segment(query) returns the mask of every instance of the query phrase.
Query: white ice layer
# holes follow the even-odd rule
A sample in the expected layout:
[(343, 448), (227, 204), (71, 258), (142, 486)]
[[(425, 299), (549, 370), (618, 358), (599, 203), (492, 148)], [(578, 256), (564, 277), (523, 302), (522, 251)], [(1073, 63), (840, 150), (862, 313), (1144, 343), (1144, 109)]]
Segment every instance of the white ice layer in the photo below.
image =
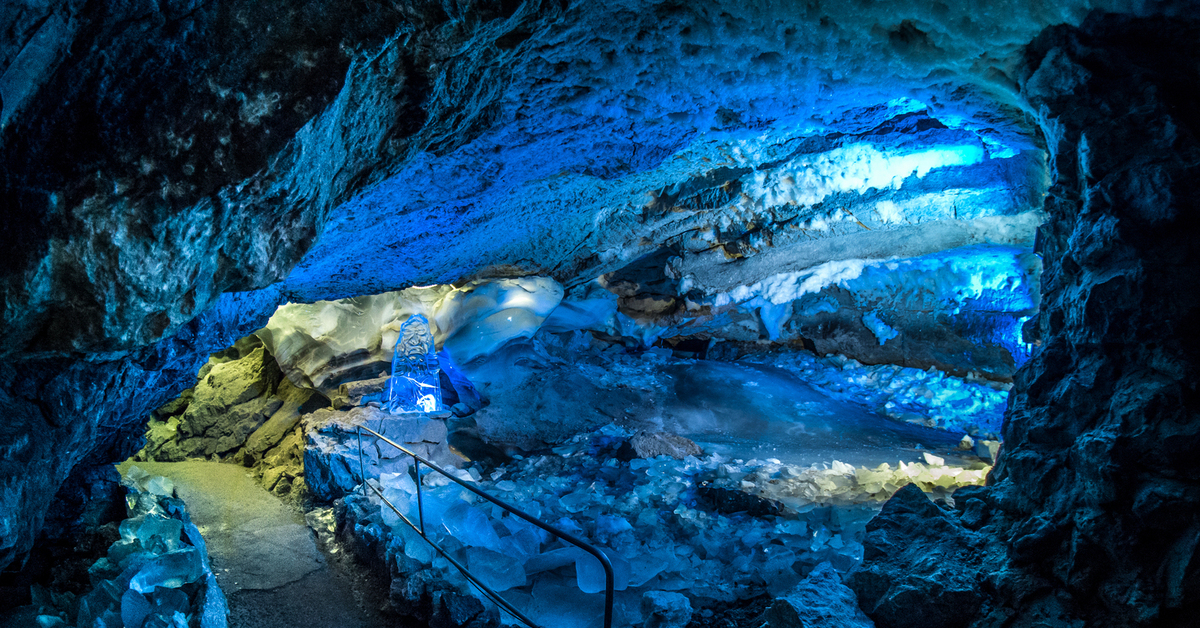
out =
[[(405, 290), (339, 300), (281, 306), (258, 334), (290, 379), (298, 385), (325, 390), (335, 389), (345, 378), (342, 372), (348, 365), (388, 364), (402, 324), (415, 314), (424, 315), (429, 321), (437, 347), (446, 349), (457, 363), (462, 363), (491, 352), (512, 339), (531, 336), (562, 299), (563, 288), (549, 277), (526, 277), (522, 278), (477, 281), (458, 288), (448, 285), (409, 288)], [(348, 377), (353, 380), (376, 376), (372, 373)]]
[[(822, 153), (800, 157), (774, 169), (757, 172), (745, 182), (745, 194), (764, 206), (793, 205), (807, 206), (818, 203), (827, 197), (840, 192), (887, 188), (898, 189), (909, 176), (923, 178), (932, 170), (940, 167), (973, 165), (983, 160), (985, 155), (981, 144), (952, 145), (905, 153), (883, 151), (872, 144), (864, 142), (841, 147)], [(809, 228), (823, 230), (827, 228), (823, 222), (815, 221)], [(896, 216), (890, 222), (900, 222), (900, 217)]]

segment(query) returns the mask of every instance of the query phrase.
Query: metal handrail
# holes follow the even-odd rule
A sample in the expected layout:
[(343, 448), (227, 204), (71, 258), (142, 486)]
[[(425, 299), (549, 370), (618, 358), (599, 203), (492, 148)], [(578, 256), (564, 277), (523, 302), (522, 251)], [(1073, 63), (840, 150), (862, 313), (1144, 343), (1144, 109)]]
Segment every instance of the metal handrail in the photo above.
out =
[[(535, 623), (526, 617), (489, 587), (481, 582), (462, 565), (425, 533), (420, 470), (421, 463), (471, 492), (552, 535), (581, 549), (596, 558), (604, 569), (606, 582), (604, 628), (611, 628), (612, 622), (615, 583), (614, 570), (608, 557), (595, 547), (567, 532), (560, 530), (489, 494), (446, 471), (427, 459), (396, 443), (382, 434), (363, 425), (356, 424), (358, 438), (360, 470), (364, 486), (371, 488), (389, 508), (437, 551), (443, 557), (461, 572), (463, 576), (499, 607), (530, 628), (541, 628)], [(380, 490), (367, 482), (362, 457), (362, 443), (361, 436), (363, 430), (413, 458), (416, 477), (417, 502), (419, 526), (415, 524), (384, 496)]]

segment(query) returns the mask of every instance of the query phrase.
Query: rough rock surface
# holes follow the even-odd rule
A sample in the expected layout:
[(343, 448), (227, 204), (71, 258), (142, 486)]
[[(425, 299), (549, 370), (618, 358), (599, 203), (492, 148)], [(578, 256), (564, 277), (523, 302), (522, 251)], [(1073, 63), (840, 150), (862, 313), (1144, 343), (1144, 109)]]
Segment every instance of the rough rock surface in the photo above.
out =
[(653, 458), (661, 455), (665, 455), (680, 460), (688, 456), (702, 457), (704, 453), (703, 449), (693, 441), (678, 435), (661, 431), (642, 431), (637, 433), (631, 438), (630, 442), (637, 456), (641, 458)]
[(679, 593), (664, 591), (648, 591), (642, 597), (642, 612), (646, 618), (644, 628), (684, 628), (691, 620), (693, 613), (693, 609), (689, 599), (685, 596)]
[(6, 362), (0, 366), (0, 407), (5, 408), (5, 420), (0, 423), (0, 535), (0, 564), (7, 564), (27, 552), (56, 491), (79, 462), (109, 463), (127, 458), (139, 448), (149, 413), (186, 387), (209, 354), (224, 349), (267, 322), (255, 314), (273, 307), (277, 298), (268, 293), (230, 294), (170, 338), (124, 356), (96, 356), (90, 360), (54, 358)]
[(864, 546), (864, 565), (850, 577), (848, 584), (857, 594), (862, 608), (879, 626), (947, 628), (969, 625), (987, 600), (983, 578), (997, 557), (990, 552), (987, 537), (965, 529), (953, 515), (938, 507), (913, 483), (896, 493), (868, 525)]
[[(1190, 93), (1199, 79), (1195, 42), (1200, 36), (1200, 21), (1095, 16), (1078, 29), (1063, 26), (1047, 30), (1030, 47), (1022, 86), (1048, 139), (1057, 178), (1046, 204), (1052, 218), (1039, 235), (1046, 266), (1039, 330), (1043, 349), (1018, 373), (1004, 430), (1005, 444), (987, 490), (954, 497), (963, 511), (961, 521), (1003, 542), (1004, 558), (986, 565), (987, 585), (964, 595), (964, 605), (979, 606), (980, 614), (947, 619), (945, 625), (1191, 626), (1200, 607), (1200, 574), (1196, 560), (1200, 526), (1194, 454), (1200, 444), (1200, 412), (1196, 388), (1200, 355), (1200, 291), (1196, 291), (1198, 200), (1200, 196), (1200, 111)], [(856, 588), (879, 626), (908, 625), (904, 619), (929, 613), (930, 596), (896, 585), (883, 592), (871, 575), (863, 575)], [(940, 545), (897, 519), (883, 519), (874, 525), (875, 542), (926, 543), (929, 564), (958, 564), (964, 533), (947, 523), (946, 543)], [(931, 570), (907, 574), (910, 554), (899, 549), (868, 555), (863, 571), (897, 584)], [(901, 511), (904, 503), (886, 507), (884, 513)]]
[(791, 593), (775, 600), (765, 613), (766, 628), (874, 628), (874, 624), (863, 613), (854, 592), (843, 583), (840, 576), (830, 563), (821, 563)]
[(256, 337), (252, 335), (240, 340), (231, 347), (213, 355), (201, 369), (198, 384), (155, 411), (146, 434), (146, 444), (134, 459), (164, 462), (216, 458), (231, 461), (252, 468), (267, 489), (282, 494), (291, 492), (295, 484), (303, 481), (301, 416), (327, 404), (327, 400), (313, 391), (296, 387), (282, 375), (273, 357)]

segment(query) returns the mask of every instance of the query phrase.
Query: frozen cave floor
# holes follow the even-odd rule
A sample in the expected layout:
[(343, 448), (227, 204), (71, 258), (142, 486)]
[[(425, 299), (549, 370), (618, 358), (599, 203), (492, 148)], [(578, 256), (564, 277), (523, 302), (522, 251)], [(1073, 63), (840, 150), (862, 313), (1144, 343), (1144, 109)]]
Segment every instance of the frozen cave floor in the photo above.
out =
[(674, 380), (675, 397), (664, 405), (660, 425), (640, 425), (635, 420), (623, 425), (630, 429), (660, 429), (692, 439), (707, 452), (735, 459), (775, 459), (787, 464), (804, 466), (839, 461), (856, 466), (876, 466), (882, 463), (923, 462), (926, 452), (957, 458), (962, 435), (895, 421), (871, 411), (858, 404), (833, 398), (810, 386), (789, 371), (762, 364), (695, 361), (664, 367), (663, 375)]
[[(780, 354), (733, 362), (675, 358), (665, 350), (560, 353), (558, 357), (542, 343), (515, 343), (463, 370), (492, 401), (473, 416), (450, 420), (448, 442), (453, 447), (465, 434), (508, 455), (463, 460), (457, 476), (549, 523), (588, 540), (608, 556), (616, 571), (616, 626), (715, 626), (756, 608), (759, 614), (810, 583), (831, 599), (854, 599), (831, 574), (847, 574), (861, 561), (866, 525), (888, 498), (906, 484), (915, 484), (931, 498), (951, 505), (957, 487), (982, 484), (990, 467), (963, 436), (967, 430), (984, 439), (993, 435), (985, 428), (1006, 398), (1005, 386), (894, 366), (865, 366), (849, 360)], [(603, 588), (600, 563), (427, 470), (421, 477), (423, 514), (430, 533), (476, 576), (541, 625), (586, 628), (598, 626)], [(395, 609), (416, 608), (447, 595), (481, 596), (371, 491), (355, 490), (343, 498), (336, 517), (350, 544), (395, 569), (390, 601)], [(367, 479), (409, 518), (417, 517), (415, 479), (408, 465), (381, 460)], [(507, 619), (485, 600), (476, 621), (482, 626)], [(687, 620), (655, 624), (655, 616), (685, 608)], [(855, 620), (858, 606), (852, 603), (838, 611)], [(674, 610), (659, 607), (666, 598)]]
[(669, 350), (580, 352), (553, 336), (541, 334), (531, 342), (514, 342), (486, 359), (463, 367), (463, 371), (492, 401), (467, 421), (487, 443), (512, 451), (538, 451), (612, 422), (632, 432), (660, 430), (686, 437), (712, 453), (733, 459), (774, 459), (792, 465), (830, 464), (835, 460), (856, 466), (924, 462), (928, 453), (968, 468), (990, 458), (989, 451), (973, 448), (974, 440), (995, 442), (1009, 385), (890, 365), (867, 366), (846, 358), (783, 351), (731, 361), (674, 358)]

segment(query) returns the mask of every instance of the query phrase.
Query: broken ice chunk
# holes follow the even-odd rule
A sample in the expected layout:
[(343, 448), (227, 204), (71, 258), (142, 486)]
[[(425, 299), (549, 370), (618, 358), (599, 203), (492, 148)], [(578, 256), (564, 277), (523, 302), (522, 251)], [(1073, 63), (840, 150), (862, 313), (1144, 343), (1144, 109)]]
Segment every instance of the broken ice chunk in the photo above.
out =
[(567, 565), (573, 563), (582, 551), (574, 547), (556, 549), (531, 557), (525, 564), (526, 574), (533, 575), (541, 572), (554, 570)]
[(465, 545), (476, 547), (484, 547), (496, 550), (502, 550), (503, 546), (491, 523), (483, 512), (462, 501), (446, 510), (442, 517), (442, 524), (448, 533)]
[(607, 542), (607, 538), (633, 529), (632, 525), (623, 517), (607, 515), (599, 515), (596, 520), (596, 533), (602, 542)]
[(538, 554), (541, 546), (541, 537), (529, 529), (520, 529), (508, 536), (503, 538), (502, 542), (505, 548), (504, 553), (511, 556), (524, 558)]
[(521, 560), (486, 548), (478, 547), (472, 547), (467, 550), (468, 569), (487, 586), (498, 592), (526, 585), (526, 573)]
[(586, 509), (592, 502), (592, 495), (586, 491), (577, 491), (563, 496), (559, 501), (563, 509), (571, 513), (578, 513)]
[(129, 589), (123, 595), (121, 601), (121, 618), (123, 623), (126, 628), (141, 628), (152, 608), (150, 602), (139, 592)]
[(147, 562), (130, 581), (130, 588), (140, 593), (148, 593), (158, 586), (172, 588), (177, 588), (185, 584), (193, 582), (203, 573), (201, 558), (196, 548), (187, 548), (166, 553), (156, 557)]
[[(577, 581), (580, 589), (586, 593), (594, 593), (606, 591), (606, 575), (602, 565), (599, 560), (590, 554), (581, 551), (575, 561)], [(611, 549), (601, 548), (601, 552), (608, 558), (612, 566), (614, 574), (614, 590), (625, 590), (629, 585), (630, 565), (621, 555)]]
[(670, 549), (655, 551), (645, 547), (644, 550), (631, 557), (629, 561), (630, 568), (629, 585), (633, 587), (640, 587), (667, 569), (674, 561), (674, 552)]

